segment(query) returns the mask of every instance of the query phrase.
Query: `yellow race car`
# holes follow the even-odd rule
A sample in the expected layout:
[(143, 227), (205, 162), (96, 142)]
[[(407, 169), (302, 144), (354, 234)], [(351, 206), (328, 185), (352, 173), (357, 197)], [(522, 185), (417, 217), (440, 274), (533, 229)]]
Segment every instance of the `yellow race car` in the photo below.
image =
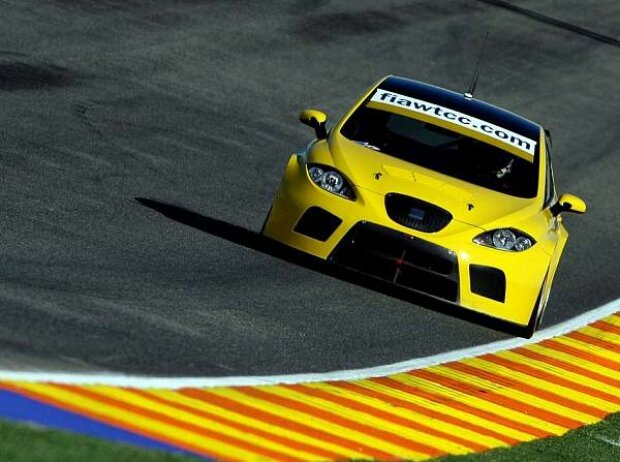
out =
[(262, 231), (265, 236), (321, 259), (510, 323), (525, 337), (531, 337), (540, 323), (568, 234), (562, 223), (562, 212), (585, 213), (586, 205), (582, 199), (567, 193), (558, 198), (554, 185), (549, 134), (540, 125), (472, 97), (406, 78), (387, 76), (372, 86), (328, 133), (326, 128), (327, 114), (317, 110), (303, 110), (300, 121), (314, 128), (317, 136), (305, 150), (292, 154)]

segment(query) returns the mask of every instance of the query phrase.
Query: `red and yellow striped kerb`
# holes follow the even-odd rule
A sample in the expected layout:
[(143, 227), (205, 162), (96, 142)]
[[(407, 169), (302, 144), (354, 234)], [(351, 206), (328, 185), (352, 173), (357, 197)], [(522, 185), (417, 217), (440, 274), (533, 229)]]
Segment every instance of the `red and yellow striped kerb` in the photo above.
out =
[(101, 386), (77, 386), (46, 383), (0, 382), (2, 388), (214, 459), (241, 461), (317, 461), (359, 459), (392, 460), (404, 459), (422, 460), (448, 454), (466, 454), (565, 433), (569, 430), (599, 421), (611, 413), (620, 411), (620, 316), (616, 314), (565, 335), (522, 347), (383, 377), (360, 380), (249, 387), (183, 388), (175, 390)]

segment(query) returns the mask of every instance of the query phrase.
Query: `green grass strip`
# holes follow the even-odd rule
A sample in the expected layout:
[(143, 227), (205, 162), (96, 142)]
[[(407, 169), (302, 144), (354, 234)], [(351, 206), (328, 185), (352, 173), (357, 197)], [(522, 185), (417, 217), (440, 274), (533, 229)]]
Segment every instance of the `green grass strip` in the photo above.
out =
[[(200, 460), (189, 456), (172, 454), (154, 450), (148, 450), (71, 433), (4, 421), (0, 421), (0, 461), (7, 462), (151, 462), (194, 462)], [(572, 431), (561, 437), (552, 437), (521, 444), (511, 448), (499, 448), (482, 453), (464, 456), (450, 456), (436, 459), (432, 462), (592, 462), (620, 462), (620, 413), (611, 416), (602, 422)]]
[(200, 459), (182, 455), (178, 455), (161, 451), (144, 449), (124, 444), (110, 442), (105, 440), (34, 426), (9, 422), (0, 420), (0, 461), (5, 462), (195, 462)]
[(620, 462), (620, 413), (611, 416), (599, 423), (574, 430), (561, 437), (552, 437), (521, 444), (511, 448), (499, 448), (482, 453), (465, 456), (451, 456), (434, 459), (433, 462), (571, 462)]

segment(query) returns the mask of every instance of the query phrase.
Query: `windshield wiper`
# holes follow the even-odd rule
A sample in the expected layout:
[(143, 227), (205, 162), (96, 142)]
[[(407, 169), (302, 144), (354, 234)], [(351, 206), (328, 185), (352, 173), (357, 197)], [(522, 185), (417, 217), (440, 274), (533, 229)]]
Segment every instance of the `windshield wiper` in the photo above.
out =
[(370, 149), (381, 152), (381, 149), (375, 145), (372, 144), (367, 141), (357, 140), (353, 140), (354, 142), (363, 146)]

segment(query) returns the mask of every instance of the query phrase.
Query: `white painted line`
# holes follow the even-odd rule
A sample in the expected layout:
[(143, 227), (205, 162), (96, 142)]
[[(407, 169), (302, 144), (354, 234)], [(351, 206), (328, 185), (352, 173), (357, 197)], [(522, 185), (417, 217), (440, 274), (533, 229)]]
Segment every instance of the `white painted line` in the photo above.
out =
[(0, 371), (0, 380), (61, 383), (73, 385), (87, 385), (94, 384), (125, 387), (178, 389), (188, 387), (206, 388), (236, 386), (251, 386), (349, 380), (358, 380), (373, 377), (381, 377), (481, 355), (519, 347), (566, 334), (620, 311), (620, 298), (605, 305), (564, 322), (537, 332), (531, 339), (513, 338), (417, 359), (371, 368), (320, 373), (266, 376), (251, 376), (208, 378), (188, 377), (171, 378), (165, 377), (132, 376), (112, 373), (108, 374), (30, 372)]
[(620, 441), (616, 441), (606, 437), (599, 435), (593, 435), (594, 438), (598, 440), (617, 447), (620, 447)]

